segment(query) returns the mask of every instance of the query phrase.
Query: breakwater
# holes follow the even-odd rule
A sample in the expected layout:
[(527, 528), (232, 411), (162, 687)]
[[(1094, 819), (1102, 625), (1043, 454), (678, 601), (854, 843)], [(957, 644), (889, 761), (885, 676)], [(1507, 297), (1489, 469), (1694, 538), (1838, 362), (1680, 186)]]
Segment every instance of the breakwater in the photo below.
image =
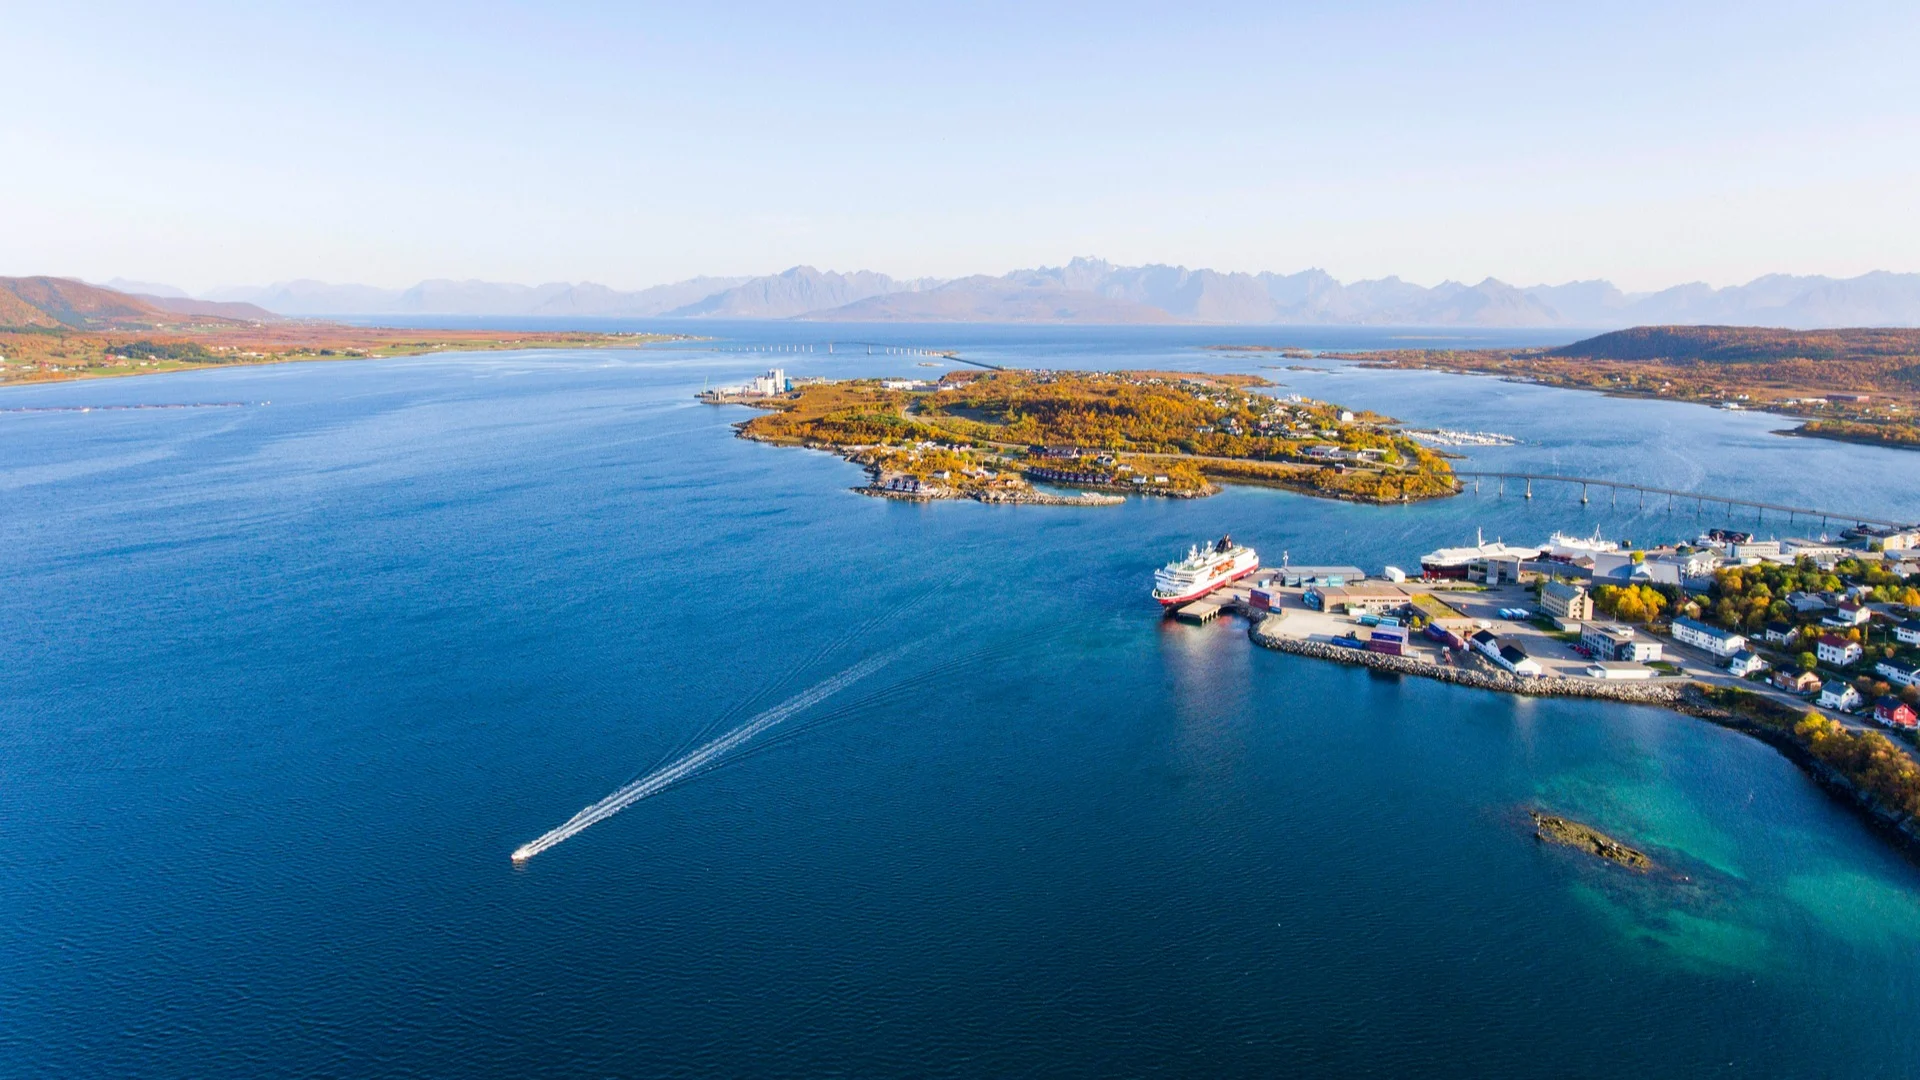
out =
[(1255, 623), (1249, 632), (1254, 643), (1274, 650), (1347, 663), (1400, 674), (1414, 675), (1476, 688), (1530, 696), (1559, 696), (1594, 698), (1642, 704), (1673, 705), (1681, 700), (1685, 689), (1678, 679), (1624, 683), (1560, 677), (1524, 678), (1507, 673), (1462, 666), (1444, 665), (1409, 657), (1392, 655), (1288, 636), (1278, 630), (1279, 619), (1270, 616)]

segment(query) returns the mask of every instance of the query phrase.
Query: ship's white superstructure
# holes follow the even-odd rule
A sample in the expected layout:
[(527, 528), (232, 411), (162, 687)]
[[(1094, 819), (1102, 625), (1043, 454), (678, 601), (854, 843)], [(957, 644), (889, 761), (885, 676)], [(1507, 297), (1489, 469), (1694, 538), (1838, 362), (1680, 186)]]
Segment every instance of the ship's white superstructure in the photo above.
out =
[(1550, 558), (1569, 561), (1602, 553), (1618, 551), (1621, 545), (1616, 542), (1601, 539), (1597, 532), (1592, 537), (1583, 539), (1556, 531), (1550, 537), (1545, 547), (1545, 555)]
[(1155, 573), (1153, 595), (1162, 605), (1171, 606), (1186, 603), (1257, 570), (1259, 566), (1258, 554), (1251, 548), (1234, 544), (1229, 536), (1207, 546), (1191, 548), (1186, 558), (1166, 565)]
[(1491, 543), (1484, 541), (1483, 535), (1476, 535), (1477, 544), (1471, 547), (1442, 548), (1421, 557), (1422, 573), (1429, 577), (1450, 578), (1466, 578), (1469, 564), (1481, 560), (1530, 560), (1537, 559), (1543, 551), (1540, 547), (1522, 547), (1510, 545), (1498, 540)]

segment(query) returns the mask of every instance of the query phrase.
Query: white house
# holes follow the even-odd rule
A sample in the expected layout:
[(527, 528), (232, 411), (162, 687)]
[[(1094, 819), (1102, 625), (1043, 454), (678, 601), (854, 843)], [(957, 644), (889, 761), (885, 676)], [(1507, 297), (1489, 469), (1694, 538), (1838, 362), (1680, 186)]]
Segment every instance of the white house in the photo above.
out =
[(1769, 670), (1770, 664), (1766, 660), (1750, 650), (1742, 650), (1734, 655), (1728, 663), (1728, 671), (1737, 677), (1744, 678), (1754, 673)]
[(1471, 636), (1470, 645), (1474, 650), (1481, 653), (1497, 663), (1501, 662), (1499, 638), (1488, 630), (1480, 630)]
[(1837, 678), (1826, 681), (1823, 685), (1817, 702), (1823, 707), (1844, 711), (1849, 711), (1859, 707), (1864, 700), (1851, 684)]
[(1890, 683), (1902, 686), (1920, 685), (1920, 665), (1891, 659), (1877, 663), (1874, 670)]
[(1920, 619), (1908, 619), (1896, 626), (1894, 631), (1897, 639), (1902, 643), (1920, 645)]
[(1856, 602), (1849, 600), (1839, 603), (1834, 614), (1822, 619), (1823, 624), (1834, 627), (1845, 628), (1863, 625), (1871, 620), (1871, 610)]
[(1538, 677), (1543, 673), (1543, 669), (1539, 663), (1533, 659), (1519, 645), (1505, 645), (1500, 648), (1498, 658), (1501, 665), (1517, 675), (1524, 677)]
[(1863, 654), (1862, 646), (1858, 643), (1832, 634), (1825, 634), (1820, 637), (1816, 645), (1816, 655), (1820, 661), (1837, 666), (1851, 665), (1860, 659)]
[(1747, 648), (1748, 640), (1742, 635), (1708, 625), (1686, 617), (1673, 619), (1671, 626), (1672, 635), (1677, 641), (1709, 652), (1719, 657), (1728, 658)]

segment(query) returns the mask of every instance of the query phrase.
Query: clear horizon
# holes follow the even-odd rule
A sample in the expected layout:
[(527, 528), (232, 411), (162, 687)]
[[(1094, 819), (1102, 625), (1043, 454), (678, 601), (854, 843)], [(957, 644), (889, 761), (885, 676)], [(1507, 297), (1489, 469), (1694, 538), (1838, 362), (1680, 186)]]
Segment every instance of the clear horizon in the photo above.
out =
[(13, 162), (0, 176), (1, 272), (160, 282), (193, 292), (298, 279), (404, 287), (424, 279), (595, 282), (626, 291), (702, 276), (755, 276), (797, 265), (943, 279), (1062, 263), (1073, 254), (1228, 271), (1324, 269), (1343, 282), (1392, 276), (1425, 285), (1490, 277), (1520, 286), (1602, 278), (1635, 293), (1701, 280), (1718, 288), (1773, 273), (1839, 276), (1920, 270), (1920, 221), (1909, 208), (1920, 170), (1920, 77), (1903, 53), (1920, 28), (1920, 9), (1895, 4), (1628, 6), (1587, 13), (1488, 3), (1439, 11), (1392, 3), (1330, 12), (1304, 6), (1230, 6), (1195, 15), (1137, 6), (909, 10), (863, 5), (822, 14), (750, 5), (719, 12), (581, 4), (561, 11), (349, 4), (317, 11), (208, 2), (161, 10), (111, 2), (79, 10), (18, 6), (8, 12), (13, 55), (0, 80), (18, 103), (5, 128)]

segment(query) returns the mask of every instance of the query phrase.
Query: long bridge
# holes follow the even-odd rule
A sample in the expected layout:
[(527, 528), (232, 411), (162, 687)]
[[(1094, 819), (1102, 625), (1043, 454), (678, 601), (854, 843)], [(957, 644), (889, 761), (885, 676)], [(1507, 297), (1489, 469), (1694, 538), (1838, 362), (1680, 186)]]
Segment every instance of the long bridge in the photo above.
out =
[(1620, 491), (1635, 493), (1642, 508), (1648, 495), (1667, 497), (1669, 510), (1677, 503), (1694, 502), (1696, 513), (1702, 513), (1707, 503), (1726, 506), (1729, 518), (1736, 508), (1754, 509), (1757, 520), (1763, 520), (1765, 511), (1786, 514), (1790, 522), (1797, 518), (1818, 519), (1823, 527), (1833, 521), (1900, 528), (1913, 524), (1852, 514), (1636, 484), (1598, 478), (1516, 472), (1456, 471), (1455, 476), (1472, 482), (1472, 489), (1477, 495), (1482, 479), (1498, 481), (1498, 494), (1504, 495), (1508, 480), (1524, 484), (1523, 497), (1532, 499), (1534, 482), (1580, 485), (1582, 504), (1590, 502), (1589, 488), (1609, 489), (1612, 505), (1617, 507)]

